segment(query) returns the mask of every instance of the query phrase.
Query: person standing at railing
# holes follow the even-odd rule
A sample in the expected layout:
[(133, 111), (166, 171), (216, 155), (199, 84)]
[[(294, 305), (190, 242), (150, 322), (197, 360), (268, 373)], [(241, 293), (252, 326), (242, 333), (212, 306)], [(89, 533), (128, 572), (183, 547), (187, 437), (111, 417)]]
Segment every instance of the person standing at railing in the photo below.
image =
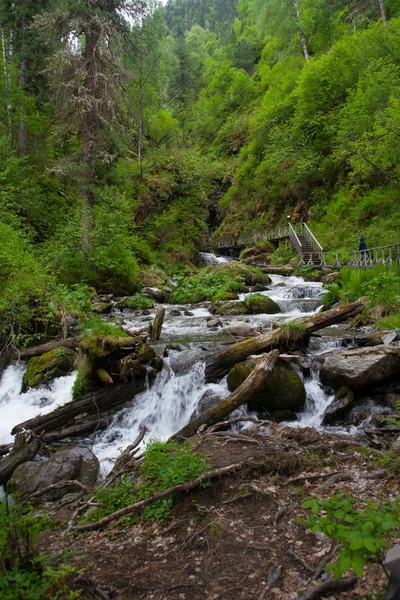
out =
[(368, 249), (366, 241), (362, 234), (361, 236), (360, 234), (360, 238), (358, 250), (360, 253), (361, 260), (367, 261), (366, 260), (368, 257)]

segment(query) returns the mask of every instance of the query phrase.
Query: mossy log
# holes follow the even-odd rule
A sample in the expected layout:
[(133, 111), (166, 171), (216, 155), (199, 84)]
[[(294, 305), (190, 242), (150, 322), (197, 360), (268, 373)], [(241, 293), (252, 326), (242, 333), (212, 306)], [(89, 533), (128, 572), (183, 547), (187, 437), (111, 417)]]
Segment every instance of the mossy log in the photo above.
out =
[(33, 459), (39, 451), (41, 444), (40, 439), (30, 431), (24, 431), (16, 436), (15, 443), (8, 456), (0, 460), (0, 485), (5, 485), (10, 478), (17, 467), (23, 463)]
[[(265, 352), (275, 348), (281, 348), (285, 346), (284, 341), (285, 328), (280, 327), (271, 332), (235, 343), (212, 355), (206, 362), (205, 377), (207, 382), (217, 381), (227, 374), (231, 367), (237, 363), (245, 360), (249, 355)], [(317, 313), (311, 317), (301, 318), (293, 321), (301, 330), (301, 340), (307, 339), (314, 332), (334, 324), (345, 321), (361, 313), (364, 308), (364, 304), (358, 301), (353, 303), (343, 305), (324, 312)]]
[(201, 425), (207, 424), (212, 425), (221, 421), (234, 410), (248, 401), (260, 388), (265, 382), (272, 371), (279, 356), (279, 350), (273, 350), (264, 357), (260, 357), (260, 360), (254, 369), (241, 385), (231, 394), (226, 398), (222, 400), (190, 422), (172, 437), (173, 440), (178, 441), (189, 438), (195, 434)]
[(160, 307), (157, 311), (152, 327), (151, 332), (151, 340), (156, 341), (154, 340), (159, 340), (161, 333), (161, 331), (165, 316), (165, 312), (166, 312), (164, 307)]
[(142, 338), (136, 338), (121, 336), (93, 336), (81, 341), (80, 347), (83, 352), (94, 359), (102, 359), (120, 352), (126, 352), (135, 350), (138, 347), (143, 344)]
[(141, 379), (125, 384), (110, 386), (87, 394), (81, 397), (76, 400), (56, 409), (47, 415), (39, 416), (17, 425), (13, 428), (12, 433), (14, 434), (28, 428), (37, 433), (56, 431), (68, 427), (77, 426), (84, 420), (88, 422), (95, 421), (99, 422), (103, 418), (104, 414), (108, 415), (120, 408), (126, 403), (132, 400), (135, 395), (143, 391), (145, 387), (145, 381)]

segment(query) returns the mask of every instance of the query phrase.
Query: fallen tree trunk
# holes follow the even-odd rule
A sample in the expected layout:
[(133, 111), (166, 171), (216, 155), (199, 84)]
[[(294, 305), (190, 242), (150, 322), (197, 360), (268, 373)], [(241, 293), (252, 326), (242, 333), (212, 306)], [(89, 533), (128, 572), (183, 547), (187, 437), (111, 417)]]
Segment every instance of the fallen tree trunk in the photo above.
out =
[(260, 357), (260, 360), (254, 369), (246, 379), (234, 392), (211, 408), (189, 423), (178, 432), (173, 435), (171, 439), (178, 441), (189, 438), (195, 434), (201, 425), (205, 424), (212, 425), (222, 420), (234, 410), (248, 401), (251, 397), (264, 383), (273, 369), (279, 356), (279, 350), (273, 350), (264, 357)]
[(10, 478), (17, 467), (23, 463), (33, 459), (39, 451), (41, 444), (40, 439), (30, 431), (25, 431), (17, 436), (13, 447), (9, 455), (0, 460), (0, 485), (5, 485)]
[(52, 350), (62, 347), (70, 348), (74, 348), (78, 347), (81, 341), (81, 337), (75, 337), (73, 338), (69, 338), (47, 343), (39, 346), (34, 346), (23, 350), (19, 353), (20, 358), (28, 358), (41, 355)]
[[(87, 425), (88, 422), (101, 424), (104, 414), (109, 415), (126, 403), (132, 400), (135, 395), (143, 391), (145, 386), (144, 382), (139, 380), (102, 389), (89, 393), (76, 400), (56, 409), (47, 415), (39, 416), (17, 425), (12, 430), (13, 434), (28, 428), (37, 433), (47, 432), (53, 432), (68, 427), (70, 428), (70, 434), (75, 428), (75, 433), (84, 433), (77, 428), (84, 420)], [(57, 439), (61, 439), (59, 435)]]
[[(285, 338), (290, 329), (281, 327), (273, 331), (230, 345), (207, 359), (205, 373), (206, 382), (213, 382), (219, 380), (229, 372), (230, 368), (237, 363), (245, 360), (250, 355), (268, 351), (274, 348), (284, 348), (287, 343)], [(357, 315), (363, 311), (364, 305), (358, 301), (353, 303), (344, 305), (324, 312), (317, 313), (311, 317), (296, 319), (293, 323), (299, 328), (303, 327), (300, 334), (298, 334), (300, 339), (306, 339), (314, 332), (337, 323), (342, 322)]]

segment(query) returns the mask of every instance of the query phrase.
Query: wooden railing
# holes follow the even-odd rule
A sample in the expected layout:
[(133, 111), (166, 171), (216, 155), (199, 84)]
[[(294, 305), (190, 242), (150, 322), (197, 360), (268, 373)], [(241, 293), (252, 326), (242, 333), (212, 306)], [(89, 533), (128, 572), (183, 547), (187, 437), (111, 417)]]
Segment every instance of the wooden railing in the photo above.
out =
[(390, 266), (394, 264), (400, 265), (400, 243), (375, 247), (360, 251), (344, 252), (333, 252), (325, 251), (322, 266), (329, 266), (337, 268), (346, 267), (359, 267), (363, 268), (372, 267), (378, 264)]

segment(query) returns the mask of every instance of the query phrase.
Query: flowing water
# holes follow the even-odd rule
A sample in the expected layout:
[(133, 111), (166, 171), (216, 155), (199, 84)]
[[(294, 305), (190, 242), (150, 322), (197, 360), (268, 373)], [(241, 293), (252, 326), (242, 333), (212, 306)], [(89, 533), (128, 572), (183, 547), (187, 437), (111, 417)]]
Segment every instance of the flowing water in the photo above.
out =
[[(206, 384), (204, 377), (205, 360), (209, 352), (220, 346), (221, 342), (233, 341), (232, 335), (224, 331), (225, 327), (240, 326), (247, 328), (260, 326), (264, 332), (272, 328), (272, 322), (283, 322), (313, 314), (319, 309), (323, 292), (321, 283), (307, 282), (302, 278), (271, 275), (271, 283), (263, 294), (267, 295), (278, 303), (282, 312), (274, 315), (251, 315), (219, 317), (223, 327), (213, 328), (207, 327), (207, 319), (214, 318), (209, 311), (209, 303), (192, 306), (165, 305), (166, 315), (161, 341), (157, 349), (161, 354), (169, 343), (180, 350), (167, 350), (164, 369), (158, 375), (151, 388), (136, 396), (129, 405), (117, 414), (108, 429), (85, 442), (90, 444), (102, 463), (106, 473), (119, 453), (136, 438), (142, 425), (147, 427), (147, 439), (152, 438), (166, 439), (186, 424), (204, 393), (209, 389), (219, 397), (225, 397), (229, 394), (225, 379), (217, 384)], [(56, 379), (48, 389), (30, 390), (22, 395), (21, 388), (24, 365), (9, 366), (0, 382), (0, 445), (12, 441), (11, 430), (14, 425), (40, 414), (44, 414), (69, 401), (75, 374)], [(322, 414), (333, 397), (320, 385), (316, 366), (312, 364), (311, 375), (304, 380), (307, 393), (306, 410), (300, 415), (296, 426), (312, 426), (320, 429)], [(148, 316), (138, 312), (114, 310), (112, 318), (120, 321), (123, 327), (130, 329), (145, 327), (154, 317), (155, 309)], [(337, 337), (312, 338), (311, 354), (317, 354), (338, 346), (342, 341)], [(247, 295), (242, 294), (240, 300)]]

